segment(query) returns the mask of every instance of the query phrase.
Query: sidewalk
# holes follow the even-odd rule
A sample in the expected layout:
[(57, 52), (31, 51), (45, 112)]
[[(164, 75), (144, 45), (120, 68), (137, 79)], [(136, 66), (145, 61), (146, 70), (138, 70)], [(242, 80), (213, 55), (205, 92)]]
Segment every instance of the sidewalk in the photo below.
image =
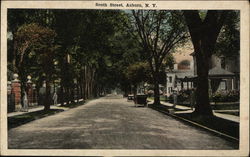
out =
[[(44, 109), (44, 106), (34, 106), (30, 108), (29, 107), (28, 112), (20, 112), (22, 111), (16, 112), (12, 112), (7, 114), (7, 117), (11, 117), (19, 115), (23, 115), (24, 114), (33, 112), (40, 111)], [(65, 111), (65, 110), (69, 110), (71, 108), (67, 107), (61, 107), (60, 104), (56, 104), (58, 105), (50, 105), (50, 108), (53, 109), (61, 109)], [(84, 100), (82, 99), (77, 100), (79, 101), (80, 102)], [(76, 103), (78, 101), (76, 100), (75, 100)], [(66, 103), (67, 102), (63, 103), (66, 104)]]
[[(218, 113), (215, 111), (217, 110), (213, 111), (214, 115), (221, 118), (235, 122), (239, 123), (240, 122), (240, 118), (241, 117), (228, 114)], [(176, 107), (175, 108), (180, 110), (184, 110), (182, 111), (173, 111), (174, 114), (183, 113), (191, 113), (193, 112), (190, 107), (180, 105), (176, 105)], [(161, 101), (161, 104), (166, 106), (171, 107), (173, 106), (173, 104), (166, 102)], [(153, 103), (153, 101), (151, 100), (149, 101)]]
[[(44, 106), (38, 106), (34, 107), (30, 108), (29, 107), (28, 112), (20, 112), (22, 111), (16, 112), (12, 112), (7, 114), (7, 117), (11, 117), (19, 115), (23, 115), (24, 114), (33, 112), (40, 111), (44, 109)], [(53, 109), (63, 109), (64, 111), (70, 109), (66, 107), (54, 106), (56, 105), (51, 105), (50, 108)]]

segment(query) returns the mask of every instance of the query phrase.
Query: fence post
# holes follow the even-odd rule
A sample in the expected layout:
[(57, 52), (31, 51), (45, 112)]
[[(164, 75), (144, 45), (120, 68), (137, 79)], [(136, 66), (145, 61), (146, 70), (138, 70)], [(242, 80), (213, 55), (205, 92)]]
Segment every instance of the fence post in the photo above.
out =
[(14, 94), (11, 93), (11, 88), (12, 90), (11, 85), (11, 81), (8, 81), (7, 84), (7, 101), (8, 99), (7, 103), (8, 107), (7, 106), (8, 111), (9, 112), (7, 113), (12, 112), (15, 110), (14, 97), (13, 98)]
[(32, 102), (34, 106), (37, 105), (38, 105), (37, 94), (36, 88), (36, 84), (33, 83), (32, 86), (32, 94), (33, 92), (32, 97), (33, 102)]
[(14, 94), (15, 104), (15, 111), (20, 111), (22, 107), (21, 102), (21, 85), (19, 80), (18, 79), (18, 74), (14, 74), (14, 76), (13, 74), (14, 80), (11, 81), (11, 86), (12, 90), (11, 88), (11, 93)]
[(27, 82), (27, 94), (28, 102), (28, 106), (33, 106), (33, 103), (32, 105), (33, 101), (33, 96), (32, 98), (33, 92), (32, 85), (31, 76), (27, 76), (28, 81)]
[(7, 93), (8, 95), (11, 94), (11, 81), (7, 81)]

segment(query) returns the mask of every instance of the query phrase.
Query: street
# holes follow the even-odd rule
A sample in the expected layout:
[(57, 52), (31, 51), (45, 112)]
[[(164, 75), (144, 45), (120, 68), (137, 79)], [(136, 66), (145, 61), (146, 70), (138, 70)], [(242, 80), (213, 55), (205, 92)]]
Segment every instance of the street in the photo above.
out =
[(48, 148), (55, 149), (197, 149), (214, 150), (237, 149), (237, 143), (228, 141), (211, 133), (192, 126), (146, 107), (134, 107), (134, 102), (128, 102), (126, 99), (119, 95), (111, 95), (97, 99), (92, 100), (83, 105), (57, 114), (33, 121), (24, 125), (9, 130), (8, 135), (8, 149), (14, 149), (44, 149)]

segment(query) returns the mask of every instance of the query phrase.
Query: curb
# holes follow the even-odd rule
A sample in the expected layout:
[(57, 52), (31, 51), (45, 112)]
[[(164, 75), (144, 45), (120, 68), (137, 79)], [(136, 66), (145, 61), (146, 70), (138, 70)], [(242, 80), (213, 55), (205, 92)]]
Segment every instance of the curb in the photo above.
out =
[(239, 142), (239, 139), (234, 137), (218, 131), (207, 127), (203, 125), (197, 123), (179, 116), (169, 113), (169, 111), (164, 111), (152, 106), (148, 107), (151, 108), (166, 115), (170, 116), (177, 119), (188, 123), (196, 127), (198, 127), (202, 129), (206, 130), (212, 133), (225, 138), (229, 140), (231, 140)]

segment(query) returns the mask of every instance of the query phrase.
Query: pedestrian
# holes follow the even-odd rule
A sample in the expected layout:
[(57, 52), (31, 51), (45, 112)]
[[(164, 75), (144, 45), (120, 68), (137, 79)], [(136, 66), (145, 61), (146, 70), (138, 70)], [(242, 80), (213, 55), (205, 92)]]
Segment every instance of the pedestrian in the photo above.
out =
[(191, 89), (190, 98), (190, 106), (192, 111), (195, 106), (195, 103), (196, 99), (195, 101), (196, 93), (195, 88), (193, 88)]
[(28, 112), (28, 101), (26, 92), (24, 92), (23, 101), (23, 110), (24, 112)]
[(176, 90), (174, 90), (173, 96), (174, 104), (173, 106), (174, 110), (177, 104), (177, 99), (178, 95)]
[(57, 105), (57, 102), (58, 96), (56, 92), (55, 91), (53, 97), (54, 105)]

